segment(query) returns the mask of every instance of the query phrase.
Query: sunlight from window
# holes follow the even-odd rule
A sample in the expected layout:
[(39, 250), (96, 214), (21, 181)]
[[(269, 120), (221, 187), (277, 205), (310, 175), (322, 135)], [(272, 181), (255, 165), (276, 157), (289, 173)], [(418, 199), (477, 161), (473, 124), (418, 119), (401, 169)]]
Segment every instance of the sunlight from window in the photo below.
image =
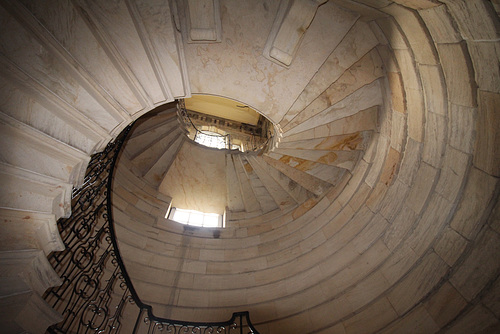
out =
[(194, 226), (205, 227), (223, 227), (223, 220), (221, 215), (213, 213), (205, 213), (193, 210), (188, 210), (176, 208), (172, 208), (168, 216), (169, 219), (173, 220), (182, 224)]
[(213, 132), (203, 131), (205, 132), (197, 132), (196, 136), (194, 140), (198, 143), (205, 146), (210, 147), (221, 149), (225, 149), (226, 147), (226, 137)]

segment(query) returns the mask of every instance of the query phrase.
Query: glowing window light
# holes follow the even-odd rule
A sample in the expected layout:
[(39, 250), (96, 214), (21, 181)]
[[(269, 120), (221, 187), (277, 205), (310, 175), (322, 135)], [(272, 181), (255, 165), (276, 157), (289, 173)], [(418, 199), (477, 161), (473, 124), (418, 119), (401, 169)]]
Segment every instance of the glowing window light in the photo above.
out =
[(205, 131), (203, 132), (197, 132), (194, 140), (198, 143), (205, 146), (215, 148), (221, 149), (225, 149), (226, 145), (225, 136), (222, 136), (214, 132)]
[(213, 213), (205, 213), (194, 210), (189, 210), (176, 208), (172, 208), (169, 214), (168, 213), (168, 218), (182, 224), (194, 226), (205, 227), (223, 227), (223, 222), (222, 215), (217, 214)]

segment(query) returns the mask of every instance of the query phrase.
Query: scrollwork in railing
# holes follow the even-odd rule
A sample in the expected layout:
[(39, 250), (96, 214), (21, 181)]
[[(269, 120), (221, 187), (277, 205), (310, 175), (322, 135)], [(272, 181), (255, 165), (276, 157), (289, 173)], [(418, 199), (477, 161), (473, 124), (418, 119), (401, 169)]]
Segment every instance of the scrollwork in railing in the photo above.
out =
[[(88, 333), (103, 333), (118, 334), (122, 328), (122, 316), (128, 305), (134, 304), (138, 313), (136, 322), (132, 333), (136, 334), (169, 333), (179, 334), (238, 333), (258, 333), (250, 322), (248, 312), (234, 313), (231, 319), (226, 322), (212, 323), (200, 323), (177, 321), (156, 317), (153, 313), (150, 305), (142, 303), (128, 275), (120, 255), (114, 230), (111, 201), (112, 177), (115, 165), (122, 146), (132, 125), (121, 133), (116, 140), (108, 145), (104, 151), (93, 155), (88, 167), (83, 186), (73, 191), (71, 217), (58, 220), (58, 226), (61, 237), (66, 247), (64, 251), (51, 254), (49, 261), (62, 279), (63, 285), (49, 289), (43, 297), (52, 307), (63, 315), (63, 321), (50, 327), (47, 331), (51, 334)], [(127, 328), (127, 334), (131, 331)]]
[(156, 318), (150, 314), (149, 309), (144, 309), (138, 318), (134, 329), (134, 333), (154, 334), (158, 333), (181, 334), (258, 334), (258, 332), (251, 323), (250, 321), (248, 312), (234, 312), (232, 318), (225, 322), (211, 323), (199, 323), (178, 321)]

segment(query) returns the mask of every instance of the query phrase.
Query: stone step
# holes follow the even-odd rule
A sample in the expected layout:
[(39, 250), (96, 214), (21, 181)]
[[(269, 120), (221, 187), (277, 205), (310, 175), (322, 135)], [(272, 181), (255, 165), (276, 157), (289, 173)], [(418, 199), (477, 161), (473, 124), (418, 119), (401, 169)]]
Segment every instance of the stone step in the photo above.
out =
[(71, 197), (73, 185), (68, 183), (64, 183), (59, 180), (6, 164), (0, 163), (0, 182), (2, 185), (2, 190), (0, 193), (0, 207), (55, 214), (56, 218), (67, 217), (71, 214)]
[(267, 154), (273, 159), (290, 161), (294, 158), (300, 159), (299, 161), (305, 160), (309, 162), (329, 165), (345, 169), (352, 170), (356, 164), (361, 154), (361, 151), (334, 151), (314, 150), (310, 150), (277, 148), (272, 152)]
[[(139, 155), (147, 150), (157, 142), (161, 140), (166, 136), (167, 136), (177, 128), (179, 127), (178, 121), (175, 117), (171, 117), (164, 121), (158, 120), (160, 122), (154, 127), (145, 132), (143, 132), (138, 135), (135, 135), (135, 131), (131, 134), (136, 136), (134, 136), (127, 140), (124, 149), (130, 159), (133, 159)], [(137, 130), (141, 130), (143, 128), (138, 126)]]
[(141, 176), (144, 176), (154, 165), (163, 155), (176, 140), (181, 136), (184, 136), (180, 128), (179, 128), (171, 132), (160, 140), (156, 142), (151, 146), (133, 159), (131, 159), (132, 163), (135, 165)]
[[(285, 137), (322, 126), (323, 125), (351, 116), (361, 111), (374, 106), (378, 106), (383, 104), (381, 90), (382, 84), (380, 79), (362, 87), (334, 105), (330, 106), (287, 131), (282, 135)], [(332, 135), (340, 135), (346, 133), (335, 133)]]
[[(115, 86), (112, 77), (121, 78), (112, 65), (108, 67), (102, 66), (109, 62), (91, 33), (85, 34), (86, 27), (71, 7), (60, 10), (56, 20), (50, 17), (45, 21), (50, 27), (43, 26), (39, 20), (43, 17), (36, 18), (26, 7), (15, 1), (1, 3), (6, 8), (0, 7), (0, 16), (11, 18), (5, 20), (7, 26), (2, 30), (11, 36), (2, 36), (3, 40), (9, 41), (5, 54), (9, 54), (9, 59), (24, 72), (52, 91), (56, 92), (66, 103), (73, 105), (86, 116), (98, 124), (106, 130), (118, 134), (132, 119), (128, 111), (123, 108), (130, 107), (132, 112), (142, 107), (134, 101), (129, 101), (127, 94), (128, 89), (120, 78)], [(73, 31), (77, 35), (82, 38), (73, 38), (61, 43), (64, 34), (68, 33), (67, 28), (56, 30), (57, 22), (63, 18), (72, 22), (71, 14), (75, 15), (76, 21), (72, 25), (73, 29), (82, 28), (81, 34)], [(39, 15), (49, 14), (42, 4), (40, 4)], [(25, 57), (33, 53), (27, 50), (41, 50), (33, 57)], [(92, 52), (87, 60), (83, 59), (86, 52)], [(81, 45), (68, 45), (69, 40)], [(111, 72), (103, 71), (104, 67), (112, 70)], [(83, 62), (79, 62), (74, 56), (81, 58)], [(111, 96), (110, 92), (117, 93), (117, 96)], [(15, 39), (9, 37), (14, 35), (20, 37)], [(123, 98), (124, 107), (119, 103)], [(59, 22), (63, 28), (65, 23)], [(104, 81), (99, 82), (98, 77)]]
[(269, 193), (279, 208), (283, 209), (292, 205), (296, 204), (296, 202), (292, 196), (282, 187), (280, 183), (276, 182), (272, 176), (268, 174), (264, 168), (260, 164), (257, 157), (249, 156), (246, 158), (253, 170)]
[(161, 106), (161, 111), (152, 111), (144, 116), (137, 120), (134, 127), (131, 132), (129, 136), (129, 140), (137, 136), (139, 136), (153, 130), (158, 127), (162, 127), (166, 123), (170, 122), (173, 118), (177, 118), (177, 111), (176, 107), (171, 104), (167, 104), (166, 106)]
[[(371, 83), (384, 75), (383, 64), (376, 49), (372, 50), (351, 66), (335, 81), (324, 91), (316, 97), (313, 101), (297, 114), (283, 128), (284, 133), (320, 112), (337, 103), (364, 86)], [(297, 111), (292, 109), (286, 117), (292, 117)]]
[(0, 226), (0, 251), (31, 249), (41, 249), (47, 257), (51, 252), (62, 251), (65, 247), (61, 239), (57, 226), (55, 216), (52, 214), (26, 211), (3, 208), (0, 208), (1, 225)]
[(180, 133), (162, 155), (154, 164), (144, 175), (144, 179), (150, 183), (153, 187), (158, 188), (163, 180), (170, 167), (174, 161), (185, 140), (184, 134), (180, 130), (173, 133)]
[[(325, 164), (315, 162), (295, 157), (284, 155), (285, 156), (276, 155), (276, 157), (280, 157), (278, 161), (282, 162), (289, 166), (306, 173), (314, 177), (334, 185), (337, 184), (340, 179), (344, 174), (347, 169)], [(268, 154), (269, 157), (273, 157), (273, 154)]]
[[(122, 187), (137, 199), (144, 201), (158, 209), (166, 209), (170, 204), (172, 199), (168, 196), (160, 192), (155, 188), (153, 187), (143, 179), (134, 174), (129, 168), (126, 168), (127, 164), (122, 160), (120, 160), (120, 168), (117, 168), (115, 174), (115, 181), (113, 187)], [(122, 162), (124, 163), (122, 167)]]
[(73, 184), (77, 187), (82, 184), (90, 158), (87, 154), (72, 147), (49, 136), (0, 112), (0, 130), (3, 142), (0, 148), (0, 154), (1, 160), (5, 163), (59, 180), (65, 183)]
[(62, 284), (62, 280), (55, 272), (43, 251), (38, 249), (26, 249), (22, 250), (0, 251), (0, 277), (15, 277), (26, 283), (32, 291), (41, 295), (49, 288), (55, 286)]
[(241, 186), (239, 182), (234, 160), (235, 155), (231, 154), (226, 154), (226, 175), (227, 197), (227, 206), (229, 211), (234, 212), (240, 212), (245, 210), (245, 206), (243, 200)]
[(337, 151), (344, 150), (348, 151), (355, 150), (366, 150), (371, 139), (373, 131), (363, 131), (350, 134), (331, 136), (320, 138), (316, 138), (293, 141), (286, 141), (278, 143), (278, 147), (282, 149), (318, 150), (328, 150)]
[(351, 135), (363, 131), (373, 130), (377, 128), (378, 106), (375, 106), (358, 112), (353, 115), (328, 123), (321, 124), (314, 128), (290, 135), (284, 136), (280, 144), (287, 142), (298, 141), (313, 139), (323, 138), (323, 139), (334, 136)]
[(264, 214), (265, 213), (278, 209), (278, 205), (273, 198), (267, 189), (262, 181), (254, 170), (252, 166), (249, 162), (246, 156), (241, 155), (240, 158), (244, 169), (249, 179), (253, 192), (255, 195), (257, 200), (260, 204), (262, 210)]
[(283, 173), (267, 163), (262, 157), (255, 157), (255, 159), (260, 165), (263, 170), (263, 172), (271, 176), (276, 182), (280, 184), (283, 189), (294, 199), (296, 203), (300, 204), (307, 200), (310, 197), (314, 195), (306, 189), (299, 185), (298, 183), (291, 179)]
[(10, 61), (0, 55), (0, 85), (4, 93), (0, 102), (2, 112), (40, 131), (88, 154), (92, 154), (103, 149), (112, 138), (103, 128), (83, 115), (79, 110), (65, 102), (53, 92), (49, 90), (39, 82), (22, 71)]
[(264, 161), (276, 169), (284, 174), (292, 180), (315, 195), (320, 196), (324, 194), (332, 186), (329, 183), (315, 177), (291, 166), (281, 161), (272, 158), (268, 156), (264, 155), (262, 157)]
[(16, 333), (23, 334), (27, 333), (38, 334), (44, 334), (49, 326), (63, 320), (62, 316), (44, 301), (41, 296), (31, 291), (28, 285), (16, 277), (0, 277), (0, 321), (2, 324), (2, 330), (6, 333)]
[(378, 41), (371, 29), (365, 22), (358, 20), (350, 29), (339, 44), (319, 69), (288, 111), (286, 116), (279, 124), (284, 127), (298, 114), (308, 106), (321, 94), (327, 90), (331, 84), (336, 82), (342, 76), (344, 72), (359, 60), (377, 46)]
[(257, 211), (261, 212), (261, 206), (254, 193), (251, 185), (249, 177), (244, 167), (242, 162), (241, 155), (233, 155), (233, 159), (235, 168), (241, 188), (241, 192), (246, 212), (253, 212)]

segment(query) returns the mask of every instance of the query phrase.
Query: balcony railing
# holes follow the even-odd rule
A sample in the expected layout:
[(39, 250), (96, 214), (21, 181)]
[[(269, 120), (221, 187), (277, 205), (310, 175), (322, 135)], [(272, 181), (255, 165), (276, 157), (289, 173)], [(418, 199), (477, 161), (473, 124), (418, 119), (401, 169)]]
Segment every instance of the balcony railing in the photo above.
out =
[[(189, 333), (193, 334), (218, 333), (258, 333), (250, 321), (248, 312), (234, 313), (230, 319), (224, 322), (191, 322), (160, 318), (154, 315), (152, 307), (142, 302), (133, 286), (120, 255), (113, 224), (111, 193), (114, 168), (122, 146), (132, 126), (128, 126), (114, 142), (109, 144), (104, 151), (93, 155), (88, 167), (83, 187), (73, 191), (71, 218), (58, 220), (59, 231), (66, 247), (64, 251), (51, 254), (49, 260), (63, 281), (62, 285), (48, 290), (44, 297), (49, 304), (63, 315), (64, 321), (50, 327), (47, 332), (51, 334), (70, 333), (119, 333), (123, 329), (122, 333), (146, 334), (159, 333)], [(135, 322), (124, 324), (124, 312), (129, 320), (132, 314), (136, 314)]]

